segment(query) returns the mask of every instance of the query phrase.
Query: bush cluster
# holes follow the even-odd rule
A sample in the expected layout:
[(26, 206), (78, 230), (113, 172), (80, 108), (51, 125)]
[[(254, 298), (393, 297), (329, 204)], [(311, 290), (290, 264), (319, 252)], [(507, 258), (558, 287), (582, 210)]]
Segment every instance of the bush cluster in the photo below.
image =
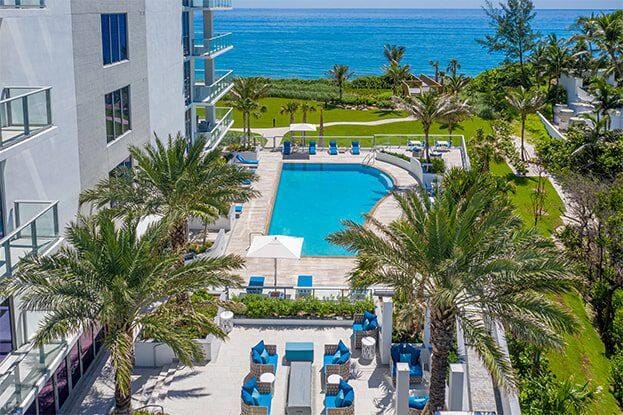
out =
[(348, 318), (352, 318), (354, 314), (361, 313), (365, 310), (371, 311), (375, 308), (371, 299), (360, 300), (352, 302), (347, 299), (332, 300), (322, 300), (311, 297), (307, 297), (295, 299), (282, 299), (265, 297), (260, 295), (253, 294), (243, 296), (234, 300), (246, 305), (246, 310), (241, 315), (252, 318), (296, 317), (301, 318), (311, 317), (322, 318), (332, 318), (337, 317)]

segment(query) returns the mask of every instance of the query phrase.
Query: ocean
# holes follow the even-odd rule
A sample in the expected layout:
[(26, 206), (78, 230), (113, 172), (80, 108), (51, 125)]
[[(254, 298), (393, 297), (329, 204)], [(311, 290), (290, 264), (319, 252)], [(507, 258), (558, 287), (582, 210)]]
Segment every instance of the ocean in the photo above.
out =
[[(429, 61), (438, 60), (444, 69), (450, 59), (457, 58), (461, 64), (461, 72), (473, 76), (484, 70), (497, 66), (503, 59), (502, 55), (489, 53), (475, 41), (491, 32), (485, 12), (478, 9), (235, 9), (231, 11), (216, 13), (215, 27), (218, 32), (232, 32), (235, 49), (217, 59), (217, 69), (234, 69), (238, 76), (263, 76), (275, 78), (304, 78), (308, 79), (324, 77), (328, 69), (336, 63), (349, 65), (356, 76), (380, 74), (385, 61), (382, 53), (384, 43), (404, 45), (408, 49), (404, 62), (410, 64), (414, 73), (432, 73)], [(572, 25), (578, 16), (591, 14), (590, 10), (549, 10), (539, 10), (532, 26), (544, 36), (554, 32), (560, 36), (570, 36)], [(195, 30), (201, 31), (200, 25), (196, 25)]]

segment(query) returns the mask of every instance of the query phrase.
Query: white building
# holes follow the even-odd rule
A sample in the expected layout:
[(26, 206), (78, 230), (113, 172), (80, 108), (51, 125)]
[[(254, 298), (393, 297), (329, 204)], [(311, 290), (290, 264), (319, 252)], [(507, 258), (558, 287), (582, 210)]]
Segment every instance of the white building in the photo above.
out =
[[(119, 165), (132, 165), (127, 147), (147, 143), (156, 132), (159, 136), (187, 132), (189, 137), (199, 133), (209, 133), (213, 145), (220, 141), (231, 124), (231, 113), (214, 108), (214, 103), (231, 88), (231, 75), (221, 77), (214, 69), (214, 57), (232, 47), (223, 47), (224, 38), (213, 35), (212, 11), (231, 8), (231, 0), (185, 0), (181, 1), (137, 0), (123, 2), (112, 0), (0, 0), (0, 278), (11, 278), (24, 254), (34, 251), (52, 253), (62, 242), (63, 229), (77, 214), (79, 193), (108, 175)], [(55, 414), (60, 410), (99, 352), (102, 336), (99, 328), (34, 349), (31, 340), (42, 314), (21, 310), (19, 298), (0, 298), (0, 413)], [(200, 13), (209, 42), (194, 36), (193, 23), (195, 13)], [(200, 79), (193, 74), (198, 60), (205, 61), (205, 75)]]

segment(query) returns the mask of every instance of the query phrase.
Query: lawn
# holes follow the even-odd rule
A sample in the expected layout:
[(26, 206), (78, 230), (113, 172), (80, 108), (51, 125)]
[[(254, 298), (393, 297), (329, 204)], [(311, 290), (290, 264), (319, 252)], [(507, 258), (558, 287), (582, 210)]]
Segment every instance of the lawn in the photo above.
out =
[[(290, 122), (289, 114), (281, 114), (280, 111), (283, 105), (291, 101), (295, 101), (300, 103), (307, 102), (315, 107), (316, 111), (308, 113), (308, 123), (319, 124), (320, 111), (319, 113), (320, 104), (314, 101), (307, 101), (282, 98), (263, 98), (259, 102), (267, 108), (266, 112), (262, 114), (260, 118), (252, 118), (252, 128), (273, 128), (273, 119), (275, 127), (284, 127), (289, 126)], [(370, 110), (366, 111), (335, 108), (328, 108), (324, 110), (324, 123), (340, 121), (355, 122), (365, 122), (396, 118), (403, 118), (407, 116), (406, 112), (391, 110)], [(242, 114), (238, 111), (234, 111), (234, 128), (242, 128)], [(302, 122), (302, 114), (299, 110), (295, 117), (295, 122)], [(228, 106), (229, 104), (225, 102), (221, 102), (218, 106)]]

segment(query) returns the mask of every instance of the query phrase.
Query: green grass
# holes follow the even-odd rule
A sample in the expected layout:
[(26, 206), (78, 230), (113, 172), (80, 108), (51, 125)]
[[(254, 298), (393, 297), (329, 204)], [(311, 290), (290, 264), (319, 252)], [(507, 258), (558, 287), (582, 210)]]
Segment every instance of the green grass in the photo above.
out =
[[(525, 140), (534, 145), (538, 145), (545, 140), (549, 139), (549, 134), (546, 129), (539, 117), (535, 113), (527, 117), (525, 128)], [(519, 137), (521, 136), (521, 124), (519, 120), (515, 120), (512, 124), (513, 128), (515, 134)]]
[[(251, 122), (252, 128), (272, 128), (274, 118), (276, 127), (286, 127), (290, 125), (290, 121), (289, 114), (281, 114), (280, 111), (282, 106), (291, 101), (295, 101), (301, 103), (306, 102), (316, 106), (316, 111), (308, 113), (308, 123), (319, 124), (320, 112), (320, 104), (314, 101), (307, 101), (282, 98), (263, 98), (259, 102), (267, 108), (267, 112), (263, 113), (259, 119), (253, 118)], [(324, 112), (324, 122), (348, 121), (353, 122), (364, 122), (395, 118), (403, 118), (407, 116), (406, 112), (391, 110), (370, 110), (366, 111), (342, 109), (338, 108), (327, 108)], [(234, 111), (234, 128), (242, 128), (242, 115), (239, 111)], [(302, 113), (299, 111), (295, 118), (295, 122), (302, 122)], [(218, 106), (227, 106), (227, 102), (222, 102)]]

